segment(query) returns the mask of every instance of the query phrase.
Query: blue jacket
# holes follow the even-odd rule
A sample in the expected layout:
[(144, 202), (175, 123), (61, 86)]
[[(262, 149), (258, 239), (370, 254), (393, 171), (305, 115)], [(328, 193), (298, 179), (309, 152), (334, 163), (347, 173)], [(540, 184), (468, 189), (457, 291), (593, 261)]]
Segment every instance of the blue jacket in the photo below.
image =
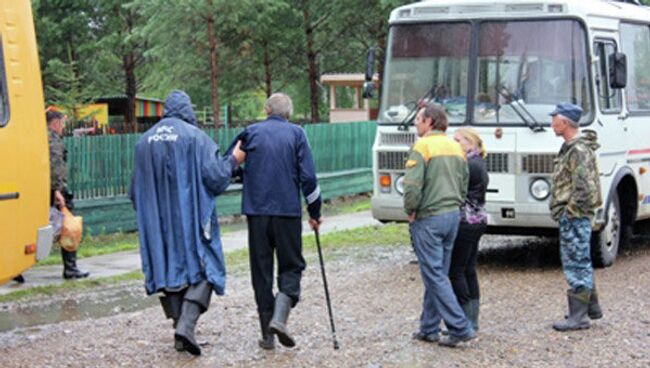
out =
[(137, 213), (142, 266), (145, 277), (145, 290), (149, 294), (168, 289), (175, 289), (194, 284), (207, 279), (219, 296), (225, 292), (225, 267), (214, 199), (228, 187), (232, 169), (236, 162), (233, 157), (220, 158), (218, 145), (208, 136), (195, 126), (196, 122), (189, 97), (182, 91), (173, 91), (165, 102), (163, 119), (145, 133), (139, 140), (136, 146), (132, 184), (130, 196)]
[(238, 137), (244, 141), (242, 148), (246, 153), (246, 157), (243, 175), (242, 213), (246, 215), (257, 215), (295, 217), (301, 217), (300, 190), (307, 201), (310, 218), (320, 219), (321, 198), (316, 176), (315, 168), (310, 147), (304, 129), (277, 116), (270, 116), (267, 120), (250, 126)]

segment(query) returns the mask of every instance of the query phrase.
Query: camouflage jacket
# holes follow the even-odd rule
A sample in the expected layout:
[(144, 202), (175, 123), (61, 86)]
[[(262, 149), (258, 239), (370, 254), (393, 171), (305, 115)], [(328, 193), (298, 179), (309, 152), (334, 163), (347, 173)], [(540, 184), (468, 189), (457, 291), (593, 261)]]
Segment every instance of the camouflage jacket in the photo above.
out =
[(553, 220), (558, 221), (561, 215), (566, 213), (569, 218), (593, 218), (596, 209), (602, 205), (602, 200), (599, 173), (596, 159), (595, 150), (599, 147), (596, 132), (587, 129), (583, 135), (569, 142), (564, 143), (555, 161), (554, 172), (552, 178), (553, 182), (549, 206)]
[(62, 138), (52, 130), (48, 130), (48, 138), (50, 157), (51, 190), (53, 191), (57, 190), (62, 192), (65, 188), (67, 183), (67, 174), (66, 151)]

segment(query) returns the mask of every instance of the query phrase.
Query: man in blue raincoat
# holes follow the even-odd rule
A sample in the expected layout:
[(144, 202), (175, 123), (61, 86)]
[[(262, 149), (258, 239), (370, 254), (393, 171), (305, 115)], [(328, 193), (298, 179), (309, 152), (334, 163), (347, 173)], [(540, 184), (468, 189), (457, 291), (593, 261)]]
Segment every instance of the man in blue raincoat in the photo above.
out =
[(145, 287), (147, 294), (164, 293), (160, 300), (167, 317), (174, 320), (176, 350), (185, 350), (194, 355), (200, 355), (200, 350), (193, 333), (199, 316), (208, 309), (212, 290), (222, 296), (225, 286), (225, 267), (214, 199), (228, 187), (233, 169), (244, 160), (245, 155), (236, 145), (231, 156), (220, 157), (218, 144), (196, 126), (197, 122), (189, 96), (181, 91), (172, 91), (165, 102), (163, 119), (142, 135), (136, 146), (132, 184), (130, 196), (137, 213), (142, 266), (145, 277)]

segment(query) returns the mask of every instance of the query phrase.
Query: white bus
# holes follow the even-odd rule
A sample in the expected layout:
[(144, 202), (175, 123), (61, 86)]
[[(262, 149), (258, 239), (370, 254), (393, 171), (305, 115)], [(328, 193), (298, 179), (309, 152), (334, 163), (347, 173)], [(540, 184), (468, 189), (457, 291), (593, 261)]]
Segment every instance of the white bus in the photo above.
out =
[(571, 102), (583, 107), (582, 128), (597, 131), (600, 145), (598, 155), (604, 205), (597, 213), (593, 226), (592, 255), (595, 265), (610, 266), (634, 221), (650, 217), (650, 57), (650, 8), (629, 3), (593, 0), (429, 0), (397, 8), (391, 14), (377, 132), (373, 148), (374, 193), (372, 199), (372, 215), (383, 222), (407, 220), (403, 210), (402, 185), (405, 158), (416, 137), (411, 117), (418, 100), (434, 100), (443, 105), (448, 113), (451, 134), (458, 126), (471, 126), (480, 132), (488, 151), (487, 164), (490, 176), (486, 205), (489, 215), (489, 231), (497, 233), (534, 234), (554, 232), (558, 225), (550, 219), (548, 204), (551, 172), (562, 140), (554, 136), (548, 115), (559, 102)]

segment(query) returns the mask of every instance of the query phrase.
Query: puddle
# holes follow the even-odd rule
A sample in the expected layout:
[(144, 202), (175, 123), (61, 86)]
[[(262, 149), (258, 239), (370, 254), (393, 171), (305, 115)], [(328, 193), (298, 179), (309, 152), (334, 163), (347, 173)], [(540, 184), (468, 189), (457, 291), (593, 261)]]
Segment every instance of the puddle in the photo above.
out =
[(31, 304), (27, 303), (16, 303), (11, 306), (5, 305), (0, 307), (0, 333), (20, 328), (25, 328), (57, 323), (64, 321), (72, 321), (88, 319), (93, 319), (141, 310), (159, 304), (157, 296), (146, 297), (141, 291), (137, 292), (130, 290), (113, 290), (104, 292), (92, 293), (82, 296), (78, 295), (74, 298), (52, 298), (56, 300)]

